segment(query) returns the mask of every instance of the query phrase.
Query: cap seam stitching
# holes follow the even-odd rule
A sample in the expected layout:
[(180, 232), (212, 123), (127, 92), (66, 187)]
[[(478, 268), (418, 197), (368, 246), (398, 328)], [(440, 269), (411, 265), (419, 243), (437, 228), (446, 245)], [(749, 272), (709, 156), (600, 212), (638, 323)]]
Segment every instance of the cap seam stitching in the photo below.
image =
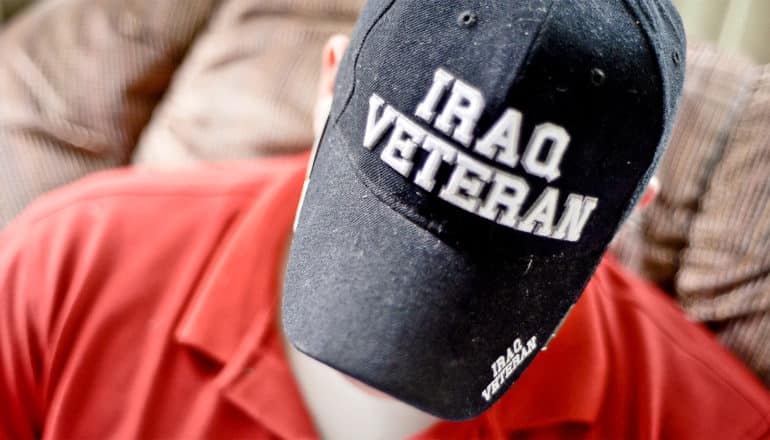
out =
[(360, 44), (353, 60), (352, 87), (348, 93), (344, 104), (337, 115), (334, 119), (334, 125), (337, 125), (348, 106), (354, 95), (357, 87), (356, 80), (357, 82), (358, 65), (358, 61), (362, 51), (371, 33), (373, 32), (374, 28), (378, 26), (384, 17), (392, 8), (397, 0), (391, 0), (390, 4), (386, 6), (366, 32)]
[(509, 94), (511, 90), (519, 80), (520, 74), (526, 71), (532, 60), (535, 54), (533, 49), (539, 46), (542, 42), (547, 27), (552, 16), (555, 4), (562, 0), (552, 0), (546, 12), (534, 38), (532, 40), (526, 51), (527, 54), (521, 65), (520, 71), (516, 73), (513, 81), (509, 81), (509, 87), (505, 94)]

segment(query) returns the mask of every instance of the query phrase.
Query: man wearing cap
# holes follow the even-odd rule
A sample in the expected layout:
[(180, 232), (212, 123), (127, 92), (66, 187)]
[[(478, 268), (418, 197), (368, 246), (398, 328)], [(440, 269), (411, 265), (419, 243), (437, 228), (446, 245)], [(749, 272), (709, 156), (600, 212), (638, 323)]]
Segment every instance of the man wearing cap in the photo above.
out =
[[(164, 173), (125, 169), (89, 178), (41, 199), (0, 235), (0, 435), (10, 438), (499, 438), (767, 438), (770, 434), (770, 398), (758, 380), (656, 289), (626, 273), (604, 251), (615, 232), (642, 195), (670, 132), (683, 78), (684, 39), (679, 19), (668, 1), (612, 1), (434, 2), (371, 0), (364, 9), (343, 60), (347, 39), (333, 38), (325, 52), (319, 109), (330, 109), (308, 170), (306, 155)], [(292, 250), (286, 251), (295, 217)]]

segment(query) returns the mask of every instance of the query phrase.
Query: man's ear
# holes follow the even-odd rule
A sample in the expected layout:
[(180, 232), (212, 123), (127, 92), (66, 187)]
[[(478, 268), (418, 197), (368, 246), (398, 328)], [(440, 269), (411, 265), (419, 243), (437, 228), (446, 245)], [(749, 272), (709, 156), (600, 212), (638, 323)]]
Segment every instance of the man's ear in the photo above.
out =
[(660, 183), (657, 177), (653, 176), (648, 185), (643, 196), (638, 204), (637, 209), (642, 210), (645, 208), (656, 198), (660, 191)]
[(322, 58), (321, 71), (319, 85), (319, 98), (324, 98), (332, 95), (337, 71), (342, 58), (349, 44), (349, 38), (341, 34), (336, 34), (329, 39), (325, 45), (322, 52)]
[(313, 128), (316, 139), (320, 136), (322, 130), (332, 105), (334, 85), (338, 68), (342, 58), (349, 43), (349, 38), (344, 35), (338, 34), (331, 37), (327, 42), (322, 51), (321, 68), (319, 83), (318, 94), (313, 113)]

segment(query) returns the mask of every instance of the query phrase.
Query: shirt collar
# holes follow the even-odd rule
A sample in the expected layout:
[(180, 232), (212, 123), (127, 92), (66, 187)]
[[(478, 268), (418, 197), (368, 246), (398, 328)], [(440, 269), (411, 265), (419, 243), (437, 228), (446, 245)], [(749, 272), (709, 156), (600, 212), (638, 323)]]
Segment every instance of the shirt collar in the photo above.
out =
[(200, 353), (224, 366), (216, 381), (224, 398), (281, 438), (315, 438), (314, 429), (280, 347), (271, 346), (275, 339), (275, 320), (277, 316), (280, 260), (290, 235), (292, 224), (301, 190), (308, 155), (251, 163), (248, 172), (254, 173), (254, 192), (243, 201), (244, 211), (236, 217), (225, 231), (181, 318), (174, 335), (176, 342)]
[(223, 364), (231, 360), (247, 334), (257, 332), (258, 340), (262, 339), (272, 323), (276, 303), (279, 278), (278, 261), (290, 236), (291, 225), (299, 197), (306, 158), (305, 154), (280, 160), (264, 161), (249, 164), (253, 169), (246, 171), (254, 173), (254, 194), (243, 196), (247, 198), (242, 205), (247, 208), (222, 232), (221, 244), (213, 252), (208, 265), (175, 331), (175, 338), (177, 342), (195, 349), (212, 359)]

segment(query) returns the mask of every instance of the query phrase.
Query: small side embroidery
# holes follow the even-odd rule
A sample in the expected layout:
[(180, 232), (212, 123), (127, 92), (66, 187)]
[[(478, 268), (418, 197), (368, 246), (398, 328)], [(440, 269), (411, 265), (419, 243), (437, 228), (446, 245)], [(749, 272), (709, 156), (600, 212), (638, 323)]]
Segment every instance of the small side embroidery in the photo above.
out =
[(481, 393), (484, 399), (489, 402), (496, 393), (498, 393), (505, 383), (524, 361), (532, 355), (537, 349), (537, 339), (535, 335), (524, 344), (520, 338), (517, 338), (512, 345), (507, 348), (505, 353), (500, 356), (491, 364), (492, 376), (492, 380)]

